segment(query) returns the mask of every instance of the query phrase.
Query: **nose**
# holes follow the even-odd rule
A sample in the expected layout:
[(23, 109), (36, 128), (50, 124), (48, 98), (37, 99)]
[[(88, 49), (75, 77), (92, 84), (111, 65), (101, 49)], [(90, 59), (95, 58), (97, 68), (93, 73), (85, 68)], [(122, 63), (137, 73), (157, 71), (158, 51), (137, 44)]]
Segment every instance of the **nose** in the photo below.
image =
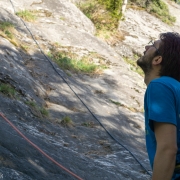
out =
[(151, 45), (146, 45), (145, 48), (146, 51), (149, 49)]
[(144, 56), (145, 54), (150, 47), (150, 45), (146, 45), (145, 47)]

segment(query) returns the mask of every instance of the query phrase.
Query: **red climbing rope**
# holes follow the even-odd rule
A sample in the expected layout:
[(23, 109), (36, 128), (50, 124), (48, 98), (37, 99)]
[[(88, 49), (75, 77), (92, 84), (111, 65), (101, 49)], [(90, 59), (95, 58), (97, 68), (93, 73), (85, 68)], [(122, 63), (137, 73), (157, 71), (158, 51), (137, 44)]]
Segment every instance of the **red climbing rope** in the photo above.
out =
[(46, 157), (58, 166), (73, 176), (79, 180), (84, 180), (78, 176), (63, 166), (56, 161), (51, 157), (48, 155), (36, 145), (32, 142), (23, 134), (19, 131), (13, 123), (11, 123), (11, 121), (6, 118), (1, 112), (0, 115), (13, 129), (21, 136), (29, 143), (40, 152)]

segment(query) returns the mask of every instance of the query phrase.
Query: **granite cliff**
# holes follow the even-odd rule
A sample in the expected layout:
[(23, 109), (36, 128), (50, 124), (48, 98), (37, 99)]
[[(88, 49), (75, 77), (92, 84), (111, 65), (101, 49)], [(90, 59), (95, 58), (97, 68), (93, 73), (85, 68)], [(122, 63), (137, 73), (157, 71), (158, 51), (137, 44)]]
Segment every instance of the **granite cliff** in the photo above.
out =
[[(144, 45), (152, 38), (158, 38), (159, 33), (169, 31), (180, 31), (180, 5), (167, 1), (170, 11), (176, 18), (176, 23), (172, 26), (167, 25), (145, 11), (128, 8), (125, 14), (125, 20), (120, 22), (119, 29), (124, 35), (124, 39), (113, 44), (106, 42), (95, 36), (96, 29), (93, 24), (80, 10), (77, 5), (77, 1), (63, 0), (12, 0), (0, 1), (0, 84), (0, 167), (0, 180), (68, 180), (81, 178), (88, 180), (139, 180), (150, 179), (151, 171), (145, 147), (144, 136), (143, 100), (145, 89), (143, 79), (123, 57), (131, 57), (144, 51)], [(76, 58), (89, 57), (95, 65), (104, 64), (107, 68), (94, 74), (78, 73), (68, 70), (62, 70), (50, 57), (48, 53), (55, 49), (65, 53), (73, 54)], [(23, 10), (36, 12), (36, 21), (25, 21), (16, 14)], [(5, 21), (12, 26), (10, 30), (3, 29)], [(70, 173), (58, 165), (59, 164), (68, 169)], [(48, 160), (47, 155), (51, 157)], [(18, 133), (18, 129), (22, 134)]]

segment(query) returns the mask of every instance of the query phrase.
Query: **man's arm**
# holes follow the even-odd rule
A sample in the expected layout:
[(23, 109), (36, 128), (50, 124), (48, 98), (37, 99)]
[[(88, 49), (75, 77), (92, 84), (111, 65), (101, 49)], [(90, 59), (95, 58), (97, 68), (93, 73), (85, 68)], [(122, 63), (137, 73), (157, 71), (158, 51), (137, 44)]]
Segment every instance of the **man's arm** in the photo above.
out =
[(154, 130), (157, 143), (157, 147), (154, 161), (153, 168), (153, 173), (152, 180), (171, 180), (174, 171), (176, 158), (177, 149), (176, 132), (177, 134), (176, 126), (172, 124), (165, 123), (161, 123), (153, 121)]

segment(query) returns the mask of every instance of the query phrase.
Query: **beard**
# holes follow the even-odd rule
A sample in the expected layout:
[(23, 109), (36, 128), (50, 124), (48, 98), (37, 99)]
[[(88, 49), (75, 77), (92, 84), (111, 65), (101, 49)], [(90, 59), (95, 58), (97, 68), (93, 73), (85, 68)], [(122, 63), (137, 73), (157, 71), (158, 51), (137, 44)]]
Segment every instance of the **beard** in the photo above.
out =
[(148, 74), (152, 69), (152, 61), (154, 57), (154, 55), (149, 57), (148, 57), (145, 55), (143, 56), (137, 60), (137, 65), (143, 70), (144, 74)]

